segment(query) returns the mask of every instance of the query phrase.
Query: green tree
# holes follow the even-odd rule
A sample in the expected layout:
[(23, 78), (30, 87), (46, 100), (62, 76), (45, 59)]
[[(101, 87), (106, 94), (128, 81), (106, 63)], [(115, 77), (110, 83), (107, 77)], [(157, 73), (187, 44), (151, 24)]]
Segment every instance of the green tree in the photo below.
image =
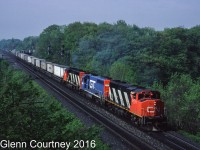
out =
[(124, 57), (120, 59), (119, 60), (114, 62), (112, 65), (110, 69), (110, 76), (114, 79), (115, 79), (128, 82), (129, 83), (136, 84), (136, 74), (135, 69), (131, 66), (130, 61), (133, 58), (129, 57)]
[(31, 50), (35, 50), (36, 47), (39, 39), (39, 37), (35, 36), (31, 36), (24, 38), (24, 40), (22, 42), (22, 50), (27, 50), (25, 51)]
[[(58, 63), (60, 59), (57, 58), (60, 58), (60, 54), (63, 40), (64, 36), (64, 30), (62, 26), (55, 25), (51, 25), (45, 29), (44, 30), (40, 35), (39, 38), (39, 42), (38, 42), (36, 54), (38, 57), (45, 58), (54, 62), (56, 62)], [(49, 47), (49, 52), (48, 50)]]
[(162, 99), (165, 101), (165, 105), (167, 110), (167, 115), (169, 124), (173, 126), (175, 126), (180, 129), (184, 129), (185, 130), (193, 133), (194, 134), (198, 134), (196, 133), (200, 132), (199, 126), (200, 120), (200, 110), (199, 112), (200, 104), (199, 98), (200, 96), (200, 80), (192, 80), (191, 76), (190, 75), (186, 75), (174, 74), (170, 79), (169, 83), (164, 87), (162, 84), (154, 83), (154, 87), (161, 92)]
[(187, 63), (186, 65), (188, 69), (188, 73), (194, 78), (198, 78), (199, 77), (200, 69), (200, 26), (195, 26), (197, 27), (194, 27), (188, 30), (187, 35), (187, 40), (185, 44), (186, 44), (187, 48)]
[(6, 39), (1, 40), (0, 43), (0, 49), (9, 50), (19, 49), (18, 50), (21, 48), (22, 42), (21, 40), (12, 38), (13, 39), (4, 40)]

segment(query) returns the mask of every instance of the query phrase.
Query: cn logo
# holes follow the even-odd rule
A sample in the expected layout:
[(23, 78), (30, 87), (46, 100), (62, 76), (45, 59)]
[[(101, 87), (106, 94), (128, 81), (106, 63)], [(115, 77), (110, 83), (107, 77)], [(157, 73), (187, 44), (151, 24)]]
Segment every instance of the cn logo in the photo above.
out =
[(154, 113), (155, 111), (153, 106), (148, 106), (147, 108), (147, 112), (150, 113)]

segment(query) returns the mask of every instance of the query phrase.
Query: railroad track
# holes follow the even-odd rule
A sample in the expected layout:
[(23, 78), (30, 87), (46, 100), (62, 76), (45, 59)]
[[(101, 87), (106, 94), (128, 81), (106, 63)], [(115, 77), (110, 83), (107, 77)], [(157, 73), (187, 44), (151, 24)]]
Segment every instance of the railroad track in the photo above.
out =
[(149, 133), (155, 138), (158, 139), (163, 143), (164, 143), (173, 149), (180, 150), (200, 150), (200, 145), (196, 143), (190, 141), (180, 136), (180, 135), (178, 136), (175, 132), (171, 131), (164, 131), (166, 132), (156, 133), (158, 134), (153, 133)]
[[(41, 73), (41, 72), (36, 71), (24, 62), (18, 60), (17, 63), (19, 63), (21, 67), (27, 71), (30, 74), (42, 82), (52, 90), (68, 101), (73, 105), (83, 112), (85, 113), (92, 118), (97, 122), (98, 122), (104, 127), (122, 140), (129, 145), (132, 149), (137, 149), (135, 150), (142, 149), (157, 149), (151, 145), (150, 144), (145, 142), (141, 139), (130, 132), (128, 131), (124, 128), (111, 121), (110, 119), (99, 113), (95, 110), (89, 107), (83, 103), (79, 100), (80, 97), (75, 96), (74, 93), (71, 93), (67, 92), (58, 86), (52, 83), (52, 79), (46, 76), (44, 77)], [(15, 59), (15, 56), (11, 56), (9, 53), (9, 56)]]
[[(144, 139), (140, 138), (140, 135), (135, 135), (135, 133), (131, 131), (127, 131), (127, 129), (122, 127), (123, 126), (118, 125), (108, 118), (95, 110), (91, 108), (86, 106), (85, 103), (81, 103), (80, 98), (80, 96), (74, 96), (78, 94), (75, 94), (71, 92), (67, 92), (58, 86), (52, 83), (52, 79), (43, 75), (41, 72), (37, 72), (24, 62), (18, 61), (19, 64), (27, 71), (31, 74), (35, 73), (34, 74), (34, 76), (41, 81), (55, 92), (69, 101), (73, 105), (82, 111), (105, 127), (105, 128), (124, 141), (134, 149), (173, 149), (188, 150), (186, 149), (192, 150), (196, 150), (200, 149), (199, 146), (178, 137), (174, 135), (169, 132), (161, 132), (157, 133), (149, 132), (146, 134), (156, 139), (162, 143), (168, 146), (162, 147), (163, 146), (160, 147), (158, 143), (157, 146), (151, 144), (155, 141), (149, 142), (145, 141)], [(15, 56), (8, 54), (15, 59)]]

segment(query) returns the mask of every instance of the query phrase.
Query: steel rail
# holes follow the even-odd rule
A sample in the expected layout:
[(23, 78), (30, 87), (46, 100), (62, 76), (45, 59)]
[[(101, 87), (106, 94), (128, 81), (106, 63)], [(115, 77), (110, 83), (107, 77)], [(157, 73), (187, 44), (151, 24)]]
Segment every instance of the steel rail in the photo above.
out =
[(127, 131), (127, 130), (120, 126), (114, 123), (108, 118), (97, 112), (93, 109), (89, 107), (88, 107), (79, 101), (74, 98), (74, 96), (68, 93), (62, 89), (53, 84), (52, 84), (51, 80), (47, 80), (48, 78), (49, 77), (45, 78), (42, 76), (32, 68), (24, 62), (18, 60), (17, 62), (27, 71), (32, 75), (33, 75), (39, 80), (47, 86), (56, 93), (58, 94), (67, 100), (73, 105), (88, 115), (103, 126), (121, 139), (134, 149), (138, 150), (139, 149), (147, 149), (151, 150), (156, 148), (154, 147), (148, 143), (145, 142), (140, 138)]

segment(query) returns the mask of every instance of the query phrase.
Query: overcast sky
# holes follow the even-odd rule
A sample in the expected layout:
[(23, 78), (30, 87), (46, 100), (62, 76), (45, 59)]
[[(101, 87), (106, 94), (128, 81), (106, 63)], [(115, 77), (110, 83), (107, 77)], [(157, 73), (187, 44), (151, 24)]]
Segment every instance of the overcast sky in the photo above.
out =
[(130, 25), (134, 24), (140, 27), (152, 27), (158, 30), (162, 30), (165, 28), (169, 28), (181, 26), (188, 28), (195, 26), (200, 24), (200, 0), (0, 0), (0, 40), (3, 39), (17, 38), (22, 39), (29, 36), (38, 36), (44, 29), (53, 24), (62, 25), (67, 25), (76, 21), (85, 22), (103, 23), (101, 22), (115, 23), (119, 20), (124, 20)]

